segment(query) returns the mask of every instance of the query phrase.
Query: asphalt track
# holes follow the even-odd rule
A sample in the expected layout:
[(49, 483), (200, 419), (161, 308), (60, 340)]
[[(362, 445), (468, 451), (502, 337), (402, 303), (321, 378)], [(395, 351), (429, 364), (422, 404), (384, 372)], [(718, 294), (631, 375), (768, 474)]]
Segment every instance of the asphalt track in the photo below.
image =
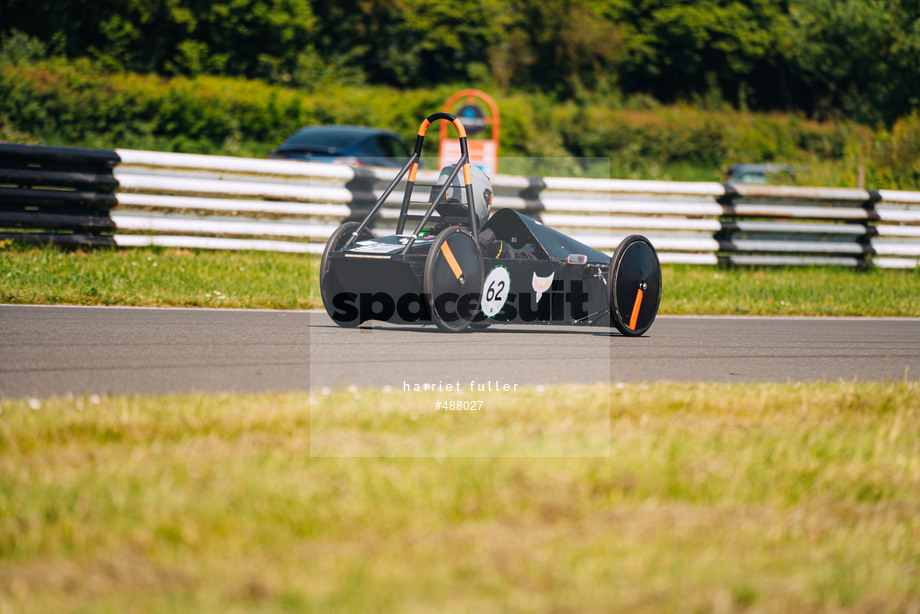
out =
[(0, 396), (11, 397), (73, 394), (294, 391), (349, 386), (403, 388), (407, 385), (467, 382), (529, 385), (576, 382), (683, 381), (779, 381), (920, 379), (920, 319), (819, 318), (659, 317), (646, 337), (626, 338), (602, 328), (527, 326), (499, 326), (471, 334), (444, 334), (431, 327), (401, 327), (386, 325), (350, 330), (337, 328), (323, 312), (1, 305), (0, 310)]

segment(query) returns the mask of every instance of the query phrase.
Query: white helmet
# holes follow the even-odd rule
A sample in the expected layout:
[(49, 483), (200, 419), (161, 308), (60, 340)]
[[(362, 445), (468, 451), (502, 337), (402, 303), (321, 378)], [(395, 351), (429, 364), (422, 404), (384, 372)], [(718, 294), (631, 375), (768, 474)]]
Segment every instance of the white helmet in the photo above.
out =
[[(488, 221), (493, 194), (492, 185), (488, 176), (479, 167), (471, 166), (471, 174), (473, 197), (473, 207), (479, 229)], [(452, 216), (468, 216), (466, 192), (465, 184), (461, 182), (462, 170), (455, 178), (445, 195), (444, 201), (438, 205), (437, 210), (441, 215)], [(441, 170), (438, 179), (437, 186), (443, 186), (456, 165), (450, 164)], [(432, 199), (437, 194), (439, 187), (432, 190)]]

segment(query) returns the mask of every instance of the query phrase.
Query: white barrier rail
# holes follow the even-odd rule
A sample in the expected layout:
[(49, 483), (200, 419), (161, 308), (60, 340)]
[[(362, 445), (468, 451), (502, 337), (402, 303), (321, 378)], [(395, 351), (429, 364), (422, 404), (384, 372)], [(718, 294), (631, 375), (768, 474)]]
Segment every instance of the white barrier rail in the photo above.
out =
[[(675, 182), (526, 177), (499, 175), (493, 178), (494, 208), (512, 207), (609, 254), (624, 236), (637, 233), (649, 236), (664, 262), (867, 266), (914, 268), (920, 264), (920, 192), (779, 186), (725, 185), (713, 182)], [(80, 217), (85, 242), (110, 242), (126, 246), (149, 245), (321, 253), (327, 236), (344, 220), (362, 217), (396, 172), (385, 169), (356, 169), (338, 165), (126, 150), (103, 151), (0, 145), (0, 169), (22, 167), (22, 158), (80, 158), (80, 151), (91, 152), (96, 165), (101, 158), (118, 184), (116, 190), (92, 197), (93, 206), (106, 211), (108, 222)], [(60, 193), (61, 186), (45, 189), (21, 180), (21, 171), (12, 170), (0, 177), (0, 236), (10, 224), (27, 229), (26, 235), (45, 240), (76, 242), (78, 224), (61, 222), (60, 203), (34, 206)], [(393, 230), (402, 196), (398, 187), (382, 210), (378, 235)], [(436, 171), (421, 171), (417, 178), (418, 185), (435, 183)], [(59, 228), (60, 234), (39, 234), (34, 229)], [(95, 175), (101, 193), (111, 184)], [(421, 186), (415, 194), (425, 200)], [(74, 176), (87, 174), (82, 167)]]

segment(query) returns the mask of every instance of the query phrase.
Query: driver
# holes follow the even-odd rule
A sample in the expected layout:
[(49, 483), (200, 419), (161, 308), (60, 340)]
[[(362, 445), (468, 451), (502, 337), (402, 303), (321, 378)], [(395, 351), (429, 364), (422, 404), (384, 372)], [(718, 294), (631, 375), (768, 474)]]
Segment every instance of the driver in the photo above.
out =
[[(492, 184), (488, 176), (479, 167), (471, 166), (471, 175), (475, 215), (479, 230), (478, 235), (480, 246), (484, 257), (493, 258), (526, 259), (536, 259), (535, 255), (529, 252), (514, 249), (505, 241), (498, 239), (492, 229), (483, 227), (489, 218), (493, 196)], [(465, 185), (461, 184), (459, 172), (445, 195), (444, 201), (435, 209), (441, 216), (460, 217), (468, 217), (469, 213), (465, 205), (466, 195)], [(451, 163), (440, 171), (436, 187), (432, 189), (430, 198), (435, 198), (439, 187), (444, 185), (456, 165)], [(448, 224), (442, 223), (433, 230), (434, 235)]]

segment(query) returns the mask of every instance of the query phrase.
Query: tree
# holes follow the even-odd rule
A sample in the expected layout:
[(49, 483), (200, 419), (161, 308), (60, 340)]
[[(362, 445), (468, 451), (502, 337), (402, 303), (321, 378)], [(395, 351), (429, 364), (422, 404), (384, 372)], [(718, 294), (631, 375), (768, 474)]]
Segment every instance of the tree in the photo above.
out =
[(492, 63), (494, 73), (505, 88), (511, 85), (535, 87), (568, 98), (586, 90), (604, 89), (616, 83), (619, 64), (623, 61), (626, 52), (621, 28), (604, 15), (603, 8), (594, 7), (586, 0), (546, 0), (536, 3), (525, 0), (515, 0), (507, 6), (508, 35), (493, 46)]
[(736, 102), (746, 93), (752, 98), (743, 102), (758, 104), (760, 99), (769, 100), (774, 96), (777, 85), (778, 40), (785, 27), (785, 2), (773, 0), (685, 0), (676, 2), (664, 0), (641, 0), (634, 2), (607, 0), (607, 10), (611, 19), (623, 25), (624, 42), (628, 50), (626, 58), (620, 67), (621, 83), (626, 90), (648, 92), (664, 102), (707, 92), (714, 87)]
[(303, 53), (308, 52), (315, 23), (308, 0), (103, 0), (5, 0), (3, 31), (20, 31), (51, 44), (51, 51), (71, 57), (90, 56), (115, 69), (172, 74), (222, 73), (251, 77), (280, 77), (283, 73), (295, 70)]
[(320, 25), (316, 40), (317, 48), (326, 59), (338, 65), (360, 69), (370, 82), (400, 86), (428, 86), (480, 77), (486, 73), (490, 47), (504, 35), (504, 17), (494, 9), (503, 3), (490, 0), (468, 0), (463, 3), (441, 3), (424, 0), (342, 0), (338, 2), (315, 2), (313, 7)]
[(791, 26), (783, 46), (785, 56), (803, 83), (798, 104), (822, 115), (842, 114), (862, 122), (884, 121), (890, 125), (899, 117), (920, 106), (920, 5), (909, 0), (793, 0), (790, 9)]

